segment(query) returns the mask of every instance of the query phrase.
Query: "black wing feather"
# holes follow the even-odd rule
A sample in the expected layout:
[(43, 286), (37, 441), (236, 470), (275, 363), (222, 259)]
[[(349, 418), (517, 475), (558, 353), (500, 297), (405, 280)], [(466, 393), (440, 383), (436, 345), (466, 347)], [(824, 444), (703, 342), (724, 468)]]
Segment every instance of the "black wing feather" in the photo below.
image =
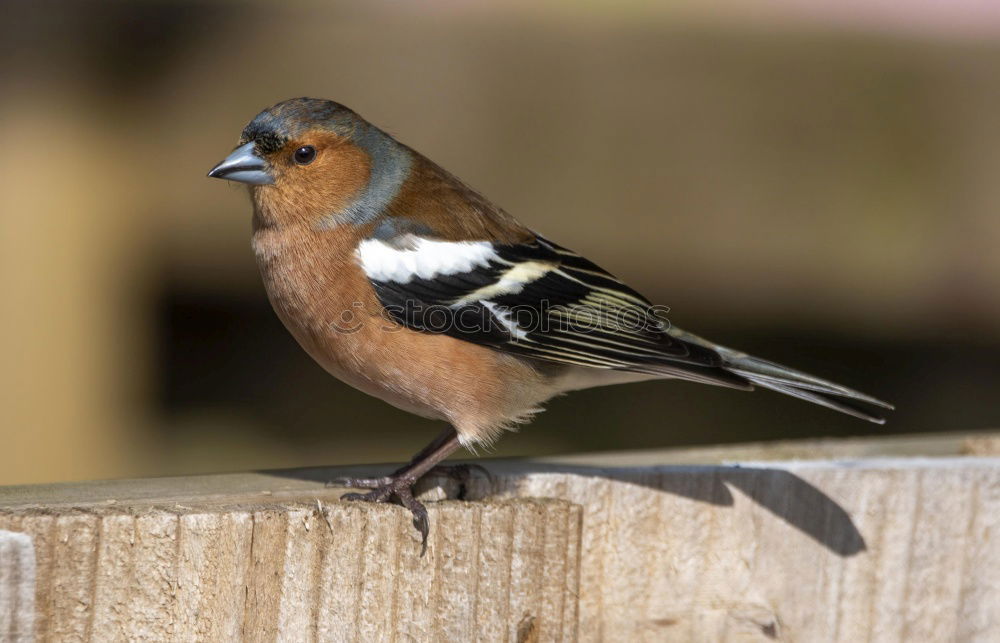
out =
[[(377, 295), (391, 317), (411, 328), (427, 332), (439, 332), (513, 353), (547, 361), (661, 374), (676, 374), (681, 365), (698, 366), (710, 370), (721, 365), (721, 357), (713, 351), (668, 335), (664, 321), (656, 316), (649, 301), (592, 262), (539, 237), (532, 243), (493, 246), (497, 259), (467, 272), (422, 278), (414, 276), (405, 282), (372, 280)], [(490, 291), (508, 270), (531, 261), (547, 267), (542, 275), (519, 283), (517, 287)], [(714, 379), (729, 385), (745, 387), (746, 380), (720, 372)], [(475, 297), (477, 292), (484, 292), (482, 300)], [(701, 378), (712, 379), (706, 371)]]
[[(505, 352), (545, 361), (603, 369), (614, 369), (674, 377), (750, 390), (757, 385), (878, 423), (885, 421), (872, 409), (893, 407), (881, 400), (801, 372), (740, 353), (667, 325), (654, 312), (650, 301), (592, 262), (539, 236), (533, 242), (513, 245), (493, 245), (494, 260), (458, 274), (439, 274), (427, 279), (411, 276), (406, 282), (371, 279), (377, 295), (391, 318), (414, 330), (446, 334)], [(510, 271), (520, 267), (528, 271), (515, 278)]]

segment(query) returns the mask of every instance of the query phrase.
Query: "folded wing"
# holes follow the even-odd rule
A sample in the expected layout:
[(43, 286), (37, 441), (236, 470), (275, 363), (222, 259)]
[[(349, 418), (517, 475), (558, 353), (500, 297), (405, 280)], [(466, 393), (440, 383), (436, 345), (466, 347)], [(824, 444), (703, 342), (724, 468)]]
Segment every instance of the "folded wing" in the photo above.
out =
[[(690, 375), (701, 379), (699, 370), (721, 366), (721, 359), (715, 351), (669, 336), (666, 321), (658, 317), (651, 303), (605, 270), (582, 257), (539, 237), (526, 244), (502, 245), (486, 242), (445, 242), (411, 235), (396, 240), (365, 240), (358, 249), (358, 258), (388, 313), (400, 323), (417, 330), (440, 333), (541, 360), (601, 368), (675, 375), (679, 365), (696, 367)], [(724, 374), (710, 379), (742, 386), (741, 382)]]
[(525, 243), (503, 245), (485, 241), (445, 241), (415, 234), (406, 234), (391, 238), (371, 238), (360, 243), (357, 257), (387, 313), (396, 321), (414, 330), (444, 334), (502, 351), (549, 362), (660, 375), (750, 390), (755, 384), (879, 423), (882, 419), (866, 410), (868, 405), (892, 408), (883, 402), (841, 386), (719, 346), (670, 326), (649, 301), (594, 263), (539, 236)]

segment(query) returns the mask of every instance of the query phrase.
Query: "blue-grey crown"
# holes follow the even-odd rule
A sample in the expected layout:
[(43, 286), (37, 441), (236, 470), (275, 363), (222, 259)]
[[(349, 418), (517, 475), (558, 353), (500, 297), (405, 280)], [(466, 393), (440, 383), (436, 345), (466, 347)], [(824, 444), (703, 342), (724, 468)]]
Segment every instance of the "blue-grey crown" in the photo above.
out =
[(241, 136), (241, 142), (255, 141), (257, 150), (261, 153), (273, 152), (306, 130), (319, 126), (346, 138), (353, 140), (364, 135), (365, 131), (372, 127), (352, 110), (332, 100), (308, 98), (296, 98), (281, 102), (263, 111), (253, 118), (244, 129)]

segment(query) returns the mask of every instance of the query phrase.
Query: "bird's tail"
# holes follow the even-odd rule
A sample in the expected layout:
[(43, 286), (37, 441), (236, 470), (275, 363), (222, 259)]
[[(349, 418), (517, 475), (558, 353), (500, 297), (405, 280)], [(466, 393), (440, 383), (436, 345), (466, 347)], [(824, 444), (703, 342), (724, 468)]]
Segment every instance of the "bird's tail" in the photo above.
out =
[(893, 410), (894, 406), (886, 402), (860, 392), (787, 367), (718, 345), (678, 329), (671, 329), (671, 334), (687, 342), (711, 348), (722, 357), (722, 369), (748, 381), (753, 385), (772, 390), (820, 405), (878, 424), (883, 424), (885, 420), (878, 409)]
[(807, 374), (772, 362), (727, 350), (720, 352), (725, 360), (725, 370), (745, 378), (755, 385), (811, 402), (863, 419), (882, 425), (886, 420), (874, 409), (894, 409), (891, 404), (857, 391)]

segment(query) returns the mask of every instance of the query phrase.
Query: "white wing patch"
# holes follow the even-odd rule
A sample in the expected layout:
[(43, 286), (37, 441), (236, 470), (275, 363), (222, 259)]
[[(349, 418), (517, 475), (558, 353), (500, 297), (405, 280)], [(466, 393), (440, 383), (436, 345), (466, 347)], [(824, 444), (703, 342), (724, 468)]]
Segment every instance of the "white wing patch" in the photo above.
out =
[(364, 272), (371, 280), (407, 283), (413, 278), (430, 279), (439, 275), (448, 275), (469, 272), (475, 269), (488, 266), (490, 261), (498, 258), (490, 242), (446, 242), (414, 237), (411, 243), (404, 247), (396, 247), (376, 239), (366, 240), (360, 243), (356, 254)]

